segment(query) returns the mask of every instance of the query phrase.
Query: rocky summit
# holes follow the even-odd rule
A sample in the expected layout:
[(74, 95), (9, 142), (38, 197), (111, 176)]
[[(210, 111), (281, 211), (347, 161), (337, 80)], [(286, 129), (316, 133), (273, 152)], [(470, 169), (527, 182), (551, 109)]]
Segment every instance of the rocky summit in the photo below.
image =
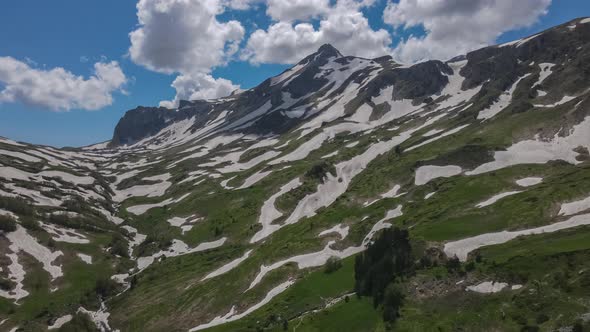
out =
[(326, 44), (291, 68), (247, 91), (238, 91), (222, 99), (181, 101), (176, 109), (141, 107), (128, 111), (115, 128), (112, 140), (83, 148), (60, 149), (0, 139), (0, 330), (30, 331), (285, 331), (579, 331), (590, 319), (590, 18), (580, 18), (521, 40), (477, 50), (446, 61), (429, 61), (404, 66), (387, 57), (368, 59), (344, 55)]

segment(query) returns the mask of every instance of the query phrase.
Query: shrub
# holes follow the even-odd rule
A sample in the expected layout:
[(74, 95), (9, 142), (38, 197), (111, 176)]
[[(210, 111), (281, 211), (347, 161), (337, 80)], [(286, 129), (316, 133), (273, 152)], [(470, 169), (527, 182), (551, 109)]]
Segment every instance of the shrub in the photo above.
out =
[(0, 197), (0, 209), (4, 209), (15, 213), (21, 215), (27, 216), (31, 216), (34, 214), (34, 210), (32, 206), (27, 203), (24, 200), (11, 197)]
[(314, 164), (304, 175), (304, 178), (314, 181), (320, 182), (324, 182), (325, 177), (329, 173), (335, 176), (337, 174), (335, 166), (325, 161)]
[(5, 215), (0, 215), (0, 231), (7, 232), (12, 232), (16, 230), (16, 221), (13, 217)]
[(109, 297), (107, 296), (114, 295), (118, 291), (119, 285), (117, 282), (109, 278), (105, 277), (101, 278), (99, 278), (96, 282), (94, 291), (95, 290), (96, 294), (104, 298)]
[(324, 272), (328, 274), (332, 273), (338, 270), (342, 267), (342, 263), (339, 257), (333, 256), (327, 260), (327, 261), (324, 267)]
[(111, 254), (120, 256), (122, 257), (129, 258), (128, 243), (126, 239), (121, 235), (118, 233), (114, 233), (109, 244)]
[(445, 265), (448, 272), (452, 274), (453, 274), (457, 273), (461, 271), (461, 263), (459, 259), (455, 256), (456, 257), (451, 258), (447, 261)]
[(383, 317), (384, 321), (391, 323), (395, 322), (399, 316), (399, 310), (403, 303), (404, 299), (404, 295), (399, 286), (392, 283), (386, 288), (383, 303)]
[(365, 295), (372, 296), (375, 308), (383, 301), (386, 289), (390, 283), (410, 273), (413, 268), (413, 261), (408, 231), (396, 228), (384, 230), (378, 238), (373, 243), (368, 246), (367, 250), (356, 257), (355, 262), (355, 292), (359, 295)]
[(550, 319), (546, 314), (542, 313), (537, 316), (536, 321), (537, 324), (542, 324)]
[(41, 227), (40, 227), (38, 222), (35, 220), (31, 218), (25, 218), (27, 219), (22, 219), (20, 223), (23, 227), (30, 231), (37, 231), (41, 230)]
[(0, 277), (0, 289), (6, 291), (8, 291), (14, 288), (14, 283), (10, 280), (3, 277)]

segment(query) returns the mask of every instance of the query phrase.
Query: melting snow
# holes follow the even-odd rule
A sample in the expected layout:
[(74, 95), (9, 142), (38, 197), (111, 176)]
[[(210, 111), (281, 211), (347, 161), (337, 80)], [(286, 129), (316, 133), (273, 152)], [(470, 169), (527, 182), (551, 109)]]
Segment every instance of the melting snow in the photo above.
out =
[(539, 66), (541, 70), (539, 76), (540, 74), (538, 81), (532, 86), (533, 88), (538, 85), (541, 85), (545, 79), (549, 77), (552, 73), (552, 69), (555, 65), (556, 64), (548, 63), (540, 63)]
[(555, 232), (561, 230), (584, 225), (590, 225), (590, 214), (584, 214), (571, 217), (571, 218), (565, 221), (535, 228), (516, 231), (504, 231), (484, 234), (460, 240), (447, 243), (444, 247), (444, 251), (448, 257), (456, 256), (462, 261), (466, 261), (469, 253), (481, 247), (504, 243), (514, 239), (520, 236), (531, 235)]
[(350, 227), (348, 226), (344, 226), (341, 224), (339, 224), (329, 229), (325, 230), (318, 234), (319, 237), (330, 234), (335, 233), (339, 234), (342, 241), (344, 239), (348, 236)]
[(345, 147), (350, 148), (357, 146), (359, 143), (359, 141), (356, 141), (345, 145)]
[(550, 108), (558, 106), (566, 103), (576, 98), (577, 97), (569, 96), (564, 96), (561, 100), (553, 104), (547, 104), (549, 105), (541, 104), (534, 104), (535, 107)]
[(262, 265), (258, 274), (249, 286), (248, 290), (256, 286), (263, 278), (266, 274), (289, 263), (296, 263), (299, 269), (322, 266), (332, 257), (337, 257), (342, 259), (353, 255), (363, 251), (370, 242), (375, 234), (380, 230), (391, 227), (390, 223), (384, 222), (402, 215), (402, 207), (400, 204), (396, 209), (388, 211), (385, 217), (374, 224), (372, 228), (363, 240), (362, 244), (359, 246), (347, 248), (341, 251), (332, 249), (331, 247), (336, 241), (329, 241), (322, 251), (299, 255), (282, 260), (268, 266)]
[(568, 216), (576, 214), (584, 211), (590, 209), (590, 197), (587, 197), (587, 198), (580, 200), (562, 204), (559, 213), (559, 215)]
[(259, 222), (262, 226), (262, 229), (255, 234), (250, 241), (250, 243), (254, 243), (259, 241), (267, 237), (274, 232), (280, 228), (280, 224), (279, 226), (271, 223), (283, 215), (280, 211), (277, 210), (275, 206), (275, 202), (277, 198), (294, 189), (300, 186), (303, 183), (297, 178), (292, 180), (288, 183), (281, 187), (279, 191), (271, 196), (267, 201), (265, 201), (261, 209), (261, 213), (259, 218)]
[[(159, 183), (146, 185), (139, 185), (130, 187), (125, 189), (119, 190), (115, 186), (111, 186), (112, 190), (116, 193), (113, 199), (116, 202), (121, 202), (128, 198), (135, 197), (159, 197), (164, 195), (166, 191), (173, 184), (168, 181), (172, 176), (168, 173), (160, 175), (149, 177), (144, 178), (143, 180), (154, 181), (160, 181)], [(133, 174), (134, 173), (129, 173), (126, 175)], [(119, 182), (120, 177), (118, 177)]]
[(10, 291), (5, 291), (0, 289), (0, 296), (5, 298), (12, 299), (17, 301), (29, 295), (29, 294), (24, 288), (24, 284), (23, 284), (26, 273), (23, 266), (18, 262), (18, 257), (17, 253), (12, 253), (5, 255), (11, 260), (11, 264), (8, 267), (9, 279), (15, 283), (15, 288)]
[(146, 212), (150, 209), (157, 207), (162, 207), (170, 204), (174, 204), (179, 202), (181, 201), (190, 195), (190, 193), (188, 193), (176, 199), (171, 198), (166, 200), (159, 203), (150, 204), (146, 204), (133, 206), (127, 208), (127, 211), (131, 213), (136, 215), (140, 215)]
[(86, 237), (86, 236), (79, 233), (72, 229), (68, 229), (59, 227), (51, 224), (41, 223), (42, 228), (49, 233), (52, 237), (52, 239), (58, 242), (64, 242), (78, 244), (86, 244), (90, 242)]
[(87, 264), (92, 264), (92, 256), (80, 253), (77, 254), (77, 255), (81, 260)]
[(572, 150), (579, 146), (590, 147), (590, 117), (587, 117), (583, 122), (575, 126), (567, 137), (561, 137), (557, 133), (551, 141), (543, 141), (538, 138), (534, 140), (527, 140), (519, 142), (511, 146), (505, 151), (496, 151), (494, 157), (494, 161), (481, 165), (474, 170), (466, 173), (468, 175), (476, 175), (519, 164), (543, 164), (553, 160), (563, 160), (573, 164), (577, 164), (581, 161), (576, 160), (578, 153)]
[(415, 185), (423, 185), (434, 179), (441, 177), (451, 177), (462, 173), (461, 167), (452, 165), (444, 166), (437, 166), (429, 165), (420, 167), (416, 170), (415, 179)]
[(484, 294), (495, 293), (499, 292), (508, 287), (508, 283), (494, 282), (486, 281), (474, 286), (467, 286), (466, 290)]
[(424, 137), (428, 137), (436, 135), (445, 131), (444, 129), (433, 129), (427, 132), (422, 135)]
[(254, 250), (248, 250), (243, 256), (232, 261), (226, 264), (212, 272), (203, 278), (203, 280), (205, 280), (216, 277), (223, 274), (228, 272), (236, 267), (248, 258), (253, 251)]
[(96, 327), (102, 332), (120, 332), (116, 329), (113, 329), (109, 326), (108, 319), (110, 315), (103, 301), (99, 310), (97, 311), (89, 311), (82, 307), (79, 308), (78, 311), (89, 316), (91, 320), (95, 323)]
[(543, 178), (539, 177), (527, 177), (529, 178), (525, 178), (517, 180), (516, 183), (517, 184), (522, 187), (528, 187), (533, 186), (539, 184), (543, 181)]
[(499, 47), (514, 46), (519, 47), (523, 45), (533, 39), (540, 35), (541, 34), (536, 34), (526, 38), (520, 39), (502, 44), (497, 46)]
[(500, 95), (497, 101), (487, 108), (479, 112), (477, 119), (489, 119), (493, 117), (502, 111), (509, 106), (512, 101), (513, 94), (521, 80), (531, 75), (530, 73), (517, 79), (509, 89), (505, 92)]
[(364, 206), (369, 206), (382, 199), (387, 198), (392, 198), (397, 197), (403, 195), (403, 194), (398, 195), (398, 193), (401, 188), (401, 186), (396, 184), (389, 191), (382, 194), (381, 194), (379, 199), (376, 199), (372, 201), (366, 202), (365, 201)]
[(449, 82), (440, 93), (441, 96), (449, 96), (448, 98), (441, 102), (437, 108), (437, 110), (442, 110), (457, 106), (464, 102), (468, 102), (473, 97), (481, 90), (481, 86), (466, 90), (462, 90), (461, 86), (465, 78), (459, 74), (461, 70), (469, 61), (465, 60), (447, 64), (453, 69), (453, 74), (448, 77)]
[(446, 114), (442, 114), (431, 118), (418, 127), (408, 130), (389, 140), (378, 142), (370, 146), (361, 154), (356, 156), (351, 159), (335, 165), (337, 175), (335, 176), (328, 174), (327, 178), (324, 183), (318, 185), (316, 192), (305, 196), (298, 204), (295, 209), (285, 222), (285, 224), (278, 227), (275, 231), (286, 225), (296, 223), (302, 218), (314, 216), (318, 209), (324, 207), (331, 205), (341, 195), (346, 191), (352, 179), (363, 171), (372, 160), (385, 153), (407, 140), (413, 133), (433, 124)]
[(295, 281), (289, 280), (272, 289), (268, 292), (264, 299), (246, 310), (240, 314), (236, 314), (235, 307), (232, 307), (230, 311), (224, 316), (219, 316), (215, 318), (209, 323), (199, 325), (191, 329), (190, 328), (190, 332), (197, 331), (216, 326), (226, 323), (238, 320), (250, 314), (263, 306), (268, 303), (276, 296), (280, 294), (290, 287)]
[(476, 207), (481, 208), (491, 205), (495, 203), (502, 198), (517, 194), (523, 192), (521, 191), (509, 191), (511, 192), (506, 192), (498, 194), (492, 197), (487, 200), (480, 203), (476, 205)]
[(410, 151), (423, 146), (431, 143), (447, 136), (449, 136), (457, 133), (470, 125), (466, 124), (455, 128), (446, 132), (442, 134), (431, 138), (423, 142), (409, 148), (405, 151)]
[(171, 246), (167, 250), (163, 250), (150, 256), (144, 257), (139, 257), (137, 260), (137, 266), (140, 271), (145, 269), (154, 263), (155, 259), (163, 256), (168, 257), (175, 257), (198, 252), (205, 251), (211, 249), (217, 248), (223, 245), (227, 239), (225, 237), (218, 240), (210, 242), (205, 242), (200, 244), (194, 248), (190, 248), (187, 244), (180, 240), (174, 239)]
[(120, 227), (124, 229), (129, 233), (134, 235), (132, 241), (129, 241), (129, 256), (133, 258), (133, 249), (144, 241), (147, 237), (147, 235), (142, 234), (138, 232), (138, 230), (130, 226), (125, 225)]
[(73, 316), (68, 314), (68, 315), (63, 316), (56, 319), (54, 323), (50, 326), (48, 326), (48, 330), (57, 329), (61, 327), (67, 323), (72, 320)]
[(252, 186), (266, 177), (272, 173), (272, 169), (268, 171), (259, 171), (253, 174), (244, 181), (244, 183), (237, 189), (243, 189), (248, 188)]
[(323, 159), (331, 158), (332, 157), (338, 155), (339, 151), (335, 151), (333, 152), (328, 154), (321, 157)]
[(22, 251), (32, 256), (43, 265), (43, 267), (51, 276), (53, 280), (63, 275), (61, 266), (56, 266), (52, 264), (57, 258), (63, 254), (61, 251), (57, 251), (53, 252), (49, 249), (43, 246), (21, 226), (17, 225), (16, 231), (5, 234), (5, 237), (11, 242), (10, 249), (15, 253)]
[(26, 161), (36, 163), (34, 162), (39, 162), (42, 160), (24, 153), (14, 151), (10, 151), (2, 149), (0, 149), (0, 154), (15, 158), (17, 158)]

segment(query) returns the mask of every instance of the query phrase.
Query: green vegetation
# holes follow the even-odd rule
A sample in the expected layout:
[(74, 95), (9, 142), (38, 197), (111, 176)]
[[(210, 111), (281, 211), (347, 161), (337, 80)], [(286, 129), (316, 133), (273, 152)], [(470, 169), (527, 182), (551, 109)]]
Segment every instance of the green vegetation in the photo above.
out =
[(4, 209), (15, 213), (19, 215), (30, 216), (34, 214), (34, 208), (21, 199), (16, 199), (18, 198), (0, 196), (0, 209)]
[(13, 217), (6, 215), (0, 215), (0, 231), (5, 232), (12, 232), (16, 230), (16, 221)]
[(341, 259), (335, 256), (331, 256), (327, 261), (324, 267), (324, 272), (328, 274), (332, 273), (338, 270), (342, 267), (342, 264)]
[(398, 317), (398, 313), (403, 301), (404, 296), (400, 287), (394, 283), (401, 281), (413, 268), (411, 245), (408, 237), (409, 235), (407, 231), (395, 228), (384, 230), (373, 243), (368, 246), (366, 251), (357, 256), (355, 262), (355, 291), (358, 296), (372, 296), (374, 308), (382, 304), (383, 308), (383, 319), (388, 322), (394, 323)]

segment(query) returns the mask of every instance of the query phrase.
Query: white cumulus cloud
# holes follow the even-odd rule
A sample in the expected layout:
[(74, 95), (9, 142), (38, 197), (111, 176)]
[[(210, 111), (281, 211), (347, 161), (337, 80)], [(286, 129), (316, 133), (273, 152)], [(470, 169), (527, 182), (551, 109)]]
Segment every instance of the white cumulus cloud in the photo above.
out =
[(279, 21), (286, 21), (303, 20), (319, 16), (328, 12), (330, 8), (330, 0), (267, 0), (267, 9), (266, 13), (273, 19)]
[[(238, 51), (240, 42), (243, 38), (245, 33), (244, 29), (240, 22), (233, 20), (226, 22), (219, 22), (216, 16), (224, 12), (226, 5), (231, 5), (237, 8), (248, 6), (252, 1), (236, 1), (229, 2), (218, 0), (140, 0), (137, 5), (137, 13), (139, 24), (138, 28), (130, 33), (131, 46), (129, 50), (129, 55), (134, 62), (144, 66), (150, 70), (169, 74), (176, 73), (181, 74), (172, 85), (178, 90), (175, 100), (192, 96), (211, 96), (212, 91), (225, 92), (229, 81), (222, 79), (204, 79), (214, 67), (226, 64), (229, 59)], [(197, 93), (203, 87), (207, 88), (207, 92)], [(196, 78), (196, 82), (189, 83), (190, 78)], [(217, 84), (217, 87), (211, 87), (210, 84)]]
[[(321, 45), (327, 43), (331, 44), (344, 54), (371, 58), (384, 55), (390, 52), (391, 37), (385, 29), (374, 30), (370, 25), (368, 20), (361, 11), (362, 7), (371, 5), (374, 1), (339, 0), (330, 7), (323, 9), (322, 0), (315, 0), (319, 7), (315, 14), (308, 11), (301, 11), (299, 6), (284, 6), (283, 9), (288, 8), (292, 11), (272, 14), (274, 18), (284, 18), (288, 21), (279, 21), (270, 25), (267, 30), (259, 29), (252, 33), (242, 54), (242, 59), (248, 60), (253, 63), (276, 63), (289, 64), (294, 63), (317, 50)], [(321, 16), (318, 29), (314, 28), (312, 24), (304, 22), (295, 24), (288, 20), (297, 17), (308, 17), (316, 14)], [(311, 0), (300, 0), (300, 4), (315, 2)]]
[(229, 95), (235, 90), (239, 89), (239, 85), (235, 85), (229, 80), (221, 78), (215, 78), (208, 74), (200, 73), (195, 74), (179, 75), (172, 84), (176, 91), (176, 96), (174, 100), (170, 101), (164, 101), (160, 102), (160, 106), (174, 109), (180, 100), (188, 100), (211, 99)]
[(68, 111), (72, 109), (97, 110), (113, 103), (112, 93), (117, 92), (125, 92), (121, 89), (128, 80), (116, 61), (108, 62), (98, 62), (94, 64), (94, 75), (87, 78), (75, 75), (61, 67), (57, 67), (48, 70), (33, 68), (29, 64), (10, 57), (0, 57), (0, 102), (16, 102), (43, 107), (55, 111)]
[(438, 59), (445, 60), (472, 50), (492, 44), (504, 32), (532, 25), (546, 12), (552, 0), (401, 0), (397, 3), (389, 2), (384, 12), (383, 17), (385, 23), (401, 29), (419, 26), (423, 27), (426, 33), (423, 37), (411, 36), (402, 41), (395, 49), (393, 53), (395, 58), (403, 62), (414, 62), (427, 59)]

